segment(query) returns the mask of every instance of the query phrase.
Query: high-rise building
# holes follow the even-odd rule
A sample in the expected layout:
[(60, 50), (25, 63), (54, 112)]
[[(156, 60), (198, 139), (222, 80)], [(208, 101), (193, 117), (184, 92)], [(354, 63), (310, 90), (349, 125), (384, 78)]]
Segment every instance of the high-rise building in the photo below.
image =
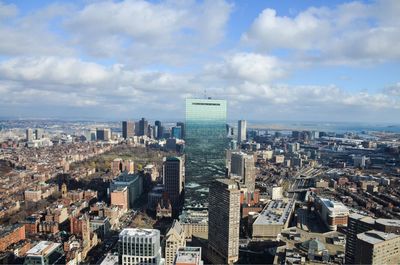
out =
[(184, 229), (178, 220), (174, 220), (174, 221), (171, 227), (167, 233), (165, 237), (165, 264), (168, 265), (173, 265), (174, 263), (175, 256), (179, 248), (184, 247), (186, 246), (185, 233)]
[(144, 118), (142, 118), (139, 122), (139, 128), (138, 135), (141, 136), (146, 136), (144, 135), (148, 136), (148, 121)]
[(179, 211), (181, 199), (181, 197), (185, 182), (184, 171), (184, 159), (181, 157), (168, 157), (164, 158), (163, 169), (163, 179), (166, 193), (167, 193), (172, 205), (173, 211), (175, 212)]
[(232, 264), (238, 260), (239, 252), (239, 234), (240, 212), (240, 190), (237, 182), (231, 179), (216, 179), (210, 187), (209, 200), (209, 204), (208, 208), (209, 212), (209, 228), (208, 233), (209, 259), (214, 263)]
[(255, 188), (255, 168), (254, 157), (253, 155), (249, 155), (242, 152), (232, 152), (231, 154), (230, 169), (230, 173), (234, 175), (240, 176), (241, 178), (242, 183), (246, 186), (249, 192), (254, 192)]
[(201, 247), (182, 247), (177, 250), (175, 260), (173, 264), (176, 265), (203, 265), (203, 262), (201, 258)]
[(354, 264), (369, 264), (373, 265), (382, 264), (399, 264), (400, 260), (400, 236), (392, 233), (386, 233), (379, 231), (375, 230), (371, 230), (366, 232), (358, 234), (356, 247), (355, 260)]
[(181, 128), (181, 138), (184, 139), (185, 139), (185, 123), (183, 122), (178, 122), (177, 121), (176, 126)]
[(391, 233), (400, 234), (400, 220), (386, 219), (380, 218), (376, 219), (372, 217), (368, 216), (361, 215), (356, 213), (349, 214), (346, 238), (345, 260), (346, 264), (355, 264), (357, 243), (357, 235), (371, 230), (376, 230), (387, 233)]
[(207, 197), (209, 186), (214, 179), (220, 177), (225, 176), (225, 151), (228, 146), (225, 127), (226, 123), (226, 106), (227, 104), (225, 100), (200, 99), (186, 99), (186, 129), (185, 134), (186, 174), (185, 197), (185, 207), (189, 208), (195, 205), (200, 205), (207, 206)]
[(123, 121), (122, 124), (122, 135), (124, 139), (127, 139), (134, 136), (135, 125), (134, 122), (128, 121)]
[(156, 133), (156, 137), (154, 138), (158, 139), (161, 139), (163, 136), (163, 127), (161, 121), (157, 121), (159, 120), (155, 121), (155, 125), (156, 131), (155, 129)]
[(159, 265), (164, 264), (164, 260), (161, 258), (160, 235), (160, 231), (155, 229), (128, 228), (124, 228), (119, 235), (118, 249), (119, 257), (119, 264), (126, 265), (137, 265), (141, 264), (154, 265)]
[(39, 140), (43, 138), (44, 132), (43, 134), (43, 129), (37, 128), (39, 129), (35, 129), (35, 139)]
[(111, 130), (108, 128), (97, 128), (96, 130), (96, 134), (97, 140), (102, 141), (107, 141), (111, 140)]
[(177, 127), (172, 127), (171, 131), (171, 135), (173, 138), (182, 139), (182, 132), (181, 127), (175, 126)]
[(30, 128), (29, 127), (26, 131), (26, 141), (32, 141), (34, 138), (33, 134), (33, 130)]
[(246, 141), (247, 137), (246, 139), (247, 124), (246, 120), (239, 120), (238, 123), (238, 143), (240, 143)]

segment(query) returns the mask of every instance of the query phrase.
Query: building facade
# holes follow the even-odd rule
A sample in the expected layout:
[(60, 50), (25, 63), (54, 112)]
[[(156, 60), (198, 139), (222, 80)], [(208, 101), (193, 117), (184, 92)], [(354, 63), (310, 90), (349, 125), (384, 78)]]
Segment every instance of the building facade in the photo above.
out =
[(184, 229), (178, 220), (174, 220), (174, 221), (171, 227), (167, 233), (165, 237), (165, 264), (168, 265), (172, 265), (174, 264), (174, 260), (178, 249), (186, 246), (185, 233)]
[(201, 205), (207, 207), (207, 197), (210, 185), (214, 179), (225, 175), (225, 151), (228, 145), (226, 130), (226, 108), (227, 104), (225, 100), (199, 99), (186, 99), (186, 120), (185, 143), (186, 165), (185, 208), (195, 207)]
[(127, 139), (134, 136), (135, 126), (134, 122), (128, 121), (123, 121), (122, 124), (122, 135), (124, 139)]
[(160, 265), (164, 264), (164, 260), (161, 258), (160, 235), (160, 231), (153, 229), (126, 228), (119, 234), (118, 248), (119, 258), (119, 264), (126, 265), (137, 265), (141, 264), (154, 265)]
[(247, 121), (245, 120), (239, 120), (238, 123), (238, 143), (241, 143), (247, 140), (246, 134), (247, 128)]
[(209, 219), (208, 242), (208, 255), (210, 260), (214, 263), (233, 264), (238, 260), (239, 254), (239, 235), (240, 213), (240, 190), (236, 181), (229, 179), (216, 179), (211, 186), (209, 196)]
[(163, 167), (163, 179), (165, 190), (171, 202), (172, 206), (174, 212), (179, 211), (180, 207), (181, 197), (183, 190), (185, 182), (184, 171), (184, 161), (183, 157), (168, 157), (164, 158)]

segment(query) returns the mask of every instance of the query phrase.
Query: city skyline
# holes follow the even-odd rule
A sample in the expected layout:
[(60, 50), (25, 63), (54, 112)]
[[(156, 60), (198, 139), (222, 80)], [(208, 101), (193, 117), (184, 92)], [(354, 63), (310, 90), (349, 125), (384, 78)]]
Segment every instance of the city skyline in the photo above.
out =
[[(359, 2), (345, 1), (311, 1), (299, 3), (288, 1), (253, 1), (251, 5), (244, 1), (157, 1), (72, 1), (67, 2), (37, 1), (31, 3), (16, 1), (0, 2), (0, 31), (4, 37), (0, 50), (0, 112), (3, 117), (102, 119), (113, 120), (144, 116), (162, 119), (171, 118), (178, 120), (184, 118), (184, 99), (207, 96), (228, 101), (228, 119), (302, 121), (323, 121), (398, 122), (400, 111), (399, 61), (400, 52), (397, 46), (400, 31), (397, 16), (400, 6), (398, 1), (380, 0)], [(114, 20), (108, 21), (109, 16), (115, 16)]]

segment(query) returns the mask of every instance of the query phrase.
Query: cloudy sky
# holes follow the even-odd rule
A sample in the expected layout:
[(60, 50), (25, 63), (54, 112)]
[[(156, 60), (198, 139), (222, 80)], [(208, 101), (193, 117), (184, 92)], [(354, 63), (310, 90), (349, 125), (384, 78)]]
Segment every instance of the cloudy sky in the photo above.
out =
[(0, 116), (121, 119), (147, 117), (151, 119), (184, 119), (184, 98), (206, 96), (228, 99), (229, 119), (311, 121), (400, 122), (400, 0), (358, 1), (272, 0), (232, 1), (216, 0), (194, 1), (188, 0), (154, 1), (135, 0), (117, 1), (0, 1)]

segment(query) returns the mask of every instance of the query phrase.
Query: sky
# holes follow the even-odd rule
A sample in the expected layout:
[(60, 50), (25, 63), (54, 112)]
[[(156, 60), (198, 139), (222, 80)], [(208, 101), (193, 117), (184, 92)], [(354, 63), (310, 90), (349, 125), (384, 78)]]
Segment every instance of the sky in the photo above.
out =
[(183, 0), (149, 1), (140, 0), (108, 1), (85, 0), (79, 1), (0, 1), (0, 117), (31, 118), (64, 118), (118, 120), (146, 117), (150, 119), (173, 120), (184, 119), (185, 99), (190, 97), (224, 99), (228, 100), (228, 118), (264, 121), (306, 121), (379, 122), (400, 123), (400, 0), (359, 1), (273, 0), (232, 1), (226, 0)]

